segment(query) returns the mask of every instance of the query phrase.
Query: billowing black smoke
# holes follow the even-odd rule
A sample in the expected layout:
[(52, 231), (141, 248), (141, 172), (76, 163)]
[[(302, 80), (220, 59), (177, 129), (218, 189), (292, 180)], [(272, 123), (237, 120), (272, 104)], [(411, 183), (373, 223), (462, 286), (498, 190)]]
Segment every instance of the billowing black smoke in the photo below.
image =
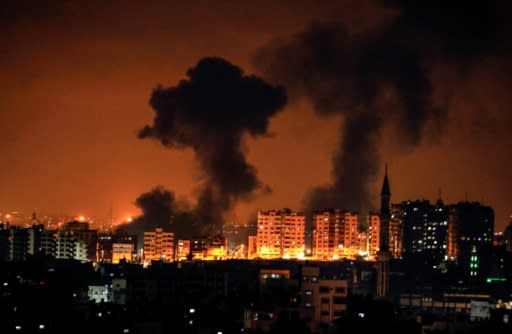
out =
[(120, 229), (126, 232), (136, 234), (140, 243), (143, 239), (143, 233), (146, 231), (153, 231), (157, 227), (161, 227), (166, 231), (171, 231), (175, 233), (176, 238), (189, 238), (199, 233), (188, 210), (186, 202), (178, 201), (173, 193), (161, 187), (156, 187), (150, 191), (142, 194), (135, 200), (135, 205), (142, 210), (142, 215), (136, 218), (130, 223), (122, 225)]
[(307, 196), (306, 205), (308, 209), (321, 209), (327, 207), (339, 207), (362, 212), (371, 207), (376, 191), (372, 187), (382, 164), (378, 148), (384, 126), (393, 125), (398, 144), (410, 150), (422, 141), (426, 123), (437, 122), (436, 127), (441, 127), (446, 114), (446, 104), (434, 101), (431, 68), (442, 61), (445, 65), (457, 60), (459, 65), (470, 66), (472, 61), (488, 52), (496, 31), (491, 15), (494, 11), (483, 4), (476, 6), (463, 2), (464, 8), (448, 5), (436, 9), (429, 4), (422, 7), (415, 1), (387, 1), (395, 6), (402, 5), (400, 13), (394, 21), (383, 27), (352, 35), (343, 24), (314, 24), (306, 31), (297, 34), (288, 39), (274, 41), (256, 51), (253, 58), (254, 65), (263, 72), (264, 76), (274, 82), (285, 85), (292, 100), (305, 96), (312, 101), (316, 112), (322, 116), (341, 115), (343, 119), (339, 135), (339, 145), (333, 156), (332, 183), (312, 190)]
[(157, 87), (151, 95), (150, 104), (155, 113), (153, 124), (145, 127), (139, 132), (139, 138), (154, 138), (170, 149), (192, 148), (203, 173), (201, 177), (202, 184), (199, 190), (197, 204), (189, 213), (191, 224), (202, 234), (220, 234), (223, 223), (223, 215), (238, 200), (248, 200), (259, 190), (270, 191), (257, 177), (255, 168), (247, 162), (244, 147), (244, 137), (248, 135), (255, 137), (267, 135), (269, 119), (283, 108), (286, 103), (286, 96), (283, 88), (270, 85), (257, 77), (244, 75), (242, 69), (220, 58), (203, 58), (187, 72), (188, 79), (180, 81), (178, 85), (169, 88)]

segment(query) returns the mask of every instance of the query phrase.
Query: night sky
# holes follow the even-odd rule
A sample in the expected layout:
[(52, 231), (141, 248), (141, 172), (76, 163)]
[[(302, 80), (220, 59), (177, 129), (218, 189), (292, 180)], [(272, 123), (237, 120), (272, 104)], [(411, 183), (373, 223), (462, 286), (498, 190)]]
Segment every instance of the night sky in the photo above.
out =
[[(79, 214), (107, 218), (111, 207), (116, 218), (140, 215), (135, 199), (159, 186), (165, 197), (176, 202), (180, 212), (189, 210), (199, 220), (224, 218), (244, 223), (259, 210), (283, 208), (308, 209), (337, 206), (349, 210), (376, 209), (385, 162), (388, 166), (393, 202), (423, 198), (435, 201), (441, 192), (444, 202), (479, 201), (496, 209), (496, 230), (503, 230), (512, 212), (511, 126), (512, 106), (511, 28), (504, 6), (490, 1), (453, 1), (450, 8), (418, 7), (418, 1), (252, 1), (4, 1), (0, 6), (0, 129), (1, 135), (0, 212), (12, 211)], [(197, 105), (206, 95), (215, 102)], [(169, 125), (169, 111), (174, 117)]]

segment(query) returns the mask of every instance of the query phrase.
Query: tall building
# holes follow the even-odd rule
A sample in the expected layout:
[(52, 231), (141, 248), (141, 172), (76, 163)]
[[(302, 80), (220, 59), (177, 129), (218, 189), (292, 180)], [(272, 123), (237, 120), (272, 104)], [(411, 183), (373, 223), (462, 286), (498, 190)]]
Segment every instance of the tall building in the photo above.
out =
[(40, 251), (41, 238), (41, 234), (44, 229), (44, 225), (34, 225), (29, 228), (22, 228), (13, 226), (9, 228), (9, 259), (12, 261), (22, 261), (26, 260), (28, 255), (32, 255), (39, 251)]
[(401, 258), (403, 250), (403, 212), (402, 208), (400, 204), (391, 204), (391, 211), (390, 230), (389, 232), (390, 236), (390, 240), (389, 244), (391, 255), (392, 253), (393, 258)]
[(367, 251), (371, 258), (375, 258), (380, 247), (380, 217), (379, 213), (374, 212), (370, 212), (368, 217), (367, 236)]
[(314, 258), (321, 260), (329, 260), (336, 259), (343, 256), (344, 240), (344, 212), (337, 209), (331, 209), (321, 212), (313, 212), (312, 251)]
[(164, 232), (162, 228), (158, 227), (154, 231), (150, 231), (144, 232), (144, 239), (143, 258), (145, 263), (149, 263), (153, 260), (161, 260), (165, 262), (173, 261), (174, 257), (174, 233), (170, 232)]
[(97, 261), (109, 263), (113, 261), (112, 260), (113, 242), (114, 242), (112, 233), (108, 233), (106, 234), (99, 234), (98, 237), (98, 242)]
[(401, 215), (403, 223), (403, 252), (405, 257), (418, 254), (422, 254), (424, 250), (424, 240), (425, 230), (428, 219), (428, 213), (430, 209), (430, 204), (428, 200), (418, 200), (416, 201), (412, 201), (402, 202), (400, 206), (402, 210)]
[(448, 231), (449, 229), (448, 244), (449, 256), (454, 259), (467, 277), (472, 278), (481, 278), (488, 274), (492, 251), (492, 245), (494, 230), (494, 210), (490, 207), (481, 205), (477, 202), (461, 202), (450, 207), (448, 222)]
[(179, 261), (187, 260), (190, 254), (191, 250), (190, 244), (190, 240), (180, 239), (177, 241), (176, 254), (176, 260)]
[(365, 249), (364, 244), (361, 246), (361, 234), (359, 230), (359, 214), (335, 209), (329, 209), (324, 211), (318, 211), (313, 213), (313, 235), (312, 246), (313, 256), (320, 260), (331, 260), (346, 257), (353, 257), (361, 251)]
[(384, 179), (381, 194), (380, 223), (380, 228), (379, 239), (380, 245), (379, 250), (377, 253), (377, 287), (376, 296), (382, 298), (387, 298), (389, 293), (389, 261), (391, 257), (391, 254), (389, 250), (389, 225), (391, 217), (390, 210), (390, 201), (391, 195), (389, 182), (387, 172), (387, 167), (386, 165)]
[(343, 243), (345, 252), (344, 253), (345, 256), (353, 257), (354, 256), (365, 248), (360, 248), (360, 234), (359, 227), (360, 223), (358, 213), (346, 212), (345, 211), (343, 219)]
[(414, 201), (405, 201), (399, 204), (394, 204), (393, 209), (392, 222), (401, 227), (402, 234), (400, 243), (402, 247), (401, 252), (403, 257), (420, 256), (426, 261), (434, 265), (436, 265), (446, 258), (448, 249), (448, 221), (448, 210), (441, 200), (438, 200), (434, 206), (427, 200), (418, 200)]
[(509, 218), (511, 219), (508, 225), (505, 229), (503, 233), (503, 245), (504, 245), (507, 252), (512, 252), (512, 216)]
[(289, 209), (282, 209), (284, 210), (258, 211), (257, 246), (259, 256), (263, 258), (295, 258), (304, 256), (305, 246), (305, 214), (300, 212), (293, 212)]
[(252, 235), (248, 237), (247, 257), (249, 259), (251, 259), (256, 258), (258, 254), (257, 253), (257, 237)]
[(78, 239), (70, 233), (62, 231), (55, 231), (55, 257), (62, 259), (74, 259), (83, 261), (87, 260), (87, 246), (84, 241)]
[(441, 200), (439, 199), (436, 203), (430, 207), (427, 218), (426, 224), (424, 230), (424, 251), (427, 259), (431, 259), (432, 263), (436, 265), (447, 258), (448, 232), (448, 212), (447, 208)]
[(9, 232), (11, 232), (7, 229), (4, 229), (1, 225), (3, 224), (0, 224), (0, 261), (5, 261), (9, 260), (10, 252)]
[(73, 220), (64, 224), (62, 230), (73, 236), (77, 239), (83, 241), (87, 246), (87, 259), (93, 261), (97, 260), (98, 244), (98, 231), (96, 230), (90, 229), (90, 225), (89, 222)]
[(337, 318), (341, 317), (347, 309), (347, 299), (349, 286), (347, 279), (338, 279), (334, 277), (327, 278), (321, 277), (320, 268), (311, 266), (305, 266), (301, 268), (300, 286), (301, 300), (301, 305), (303, 312), (306, 317), (311, 319), (310, 328), (311, 332), (318, 332), (327, 327)]

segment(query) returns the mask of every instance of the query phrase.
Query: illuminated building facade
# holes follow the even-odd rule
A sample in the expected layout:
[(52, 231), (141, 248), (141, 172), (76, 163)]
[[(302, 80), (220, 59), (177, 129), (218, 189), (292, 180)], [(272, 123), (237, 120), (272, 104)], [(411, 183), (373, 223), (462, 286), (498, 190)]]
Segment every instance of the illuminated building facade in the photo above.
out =
[(359, 231), (359, 218), (358, 214), (336, 209), (331, 209), (322, 212), (318, 211), (313, 213), (313, 234), (312, 247), (313, 255), (316, 259), (323, 260), (331, 260), (346, 257), (354, 257), (356, 254), (365, 249), (364, 244), (364, 238)]
[(38, 250), (45, 254), (53, 256), (59, 259), (73, 259), (83, 261), (87, 260), (87, 250), (88, 252), (87, 244), (83, 241), (78, 239), (73, 235), (71, 233), (60, 230), (40, 230), (38, 233)]
[(192, 238), (190, 242), (190, 249), (193, 259), (198, 260), (223, 260), (227, 258), (227, 239), (222, 236), (210, 236), (212, 237), (196, 238)]
[(143, 254), (144, 262), (148, 263), (153, 260), (161, 260), (165, 262), (173, 261), (174, 255), (174, 233), (170, 232), (164, 232), (162, 228), (157, 227), (154, 231), (148, 232), (144, 232), (144, 241)]
[[(99, 234), (97, 238), (97, 260), (101, 262), (113, 262), (114, 258), (113, 249), (115, 244), (122, 244), (127, 246), (121, 246), (124, 248), (131, 248), (127, 245), (132, 245), (133, 253), (130, 257), (126, 257), (126, 260), (131, 260), (135, 261), (137, 254), (137, 243), (138, 239), (136, 235), (127, 233), (121, 231), (116, 231), (113, 235), (112, 233), (104, 234)], [(120, 259), (120, 255), (116, 255), (116, 259)]]
[(94, 303), (102, 303), (111, 302), (113, 298), (113, 295), (112, 290), (108, 284), (102, 284), (98, 285), (89, 285), (88, 288), (88, 294), (87, 294), (90, 301), (94, 301)]
[(380, 247), (380, 219), (379, 214), (374, 212), (370, 212), (368, 219), (368, 225), (367, 246), (367, 250), (370, 256), (370, 257), (374, 258), (376, 255)]
[(215, 237), (211, 237), (207, 238), (207, 251), (205, 260), (225, 260), (227, 257), (227, 252), (228, 248), (227, 239), (221, 236), (217, 236)]
[(258, 256), (262, 258), (299, 258), (304, 256), (305, 246), (305, 214), (300, 212), (294, 212), (289, 209), (282, 209), (284, 210), (258, 211), (257, 246)]
[(88, 260), (95, 261), (97, 258), (98, 232), (95, 230), (90, 229), (90, 223), (83, 221), (72, 220), (74, 221), (67, 222), (62, 228), (62, 232), (63, 231), (74, 237), (78, 240), (82, 241), (86, 244), (87, 248), (87, 252), (86, 257)]
[(252, 259), (256, 257), (257, 257), (257, 236), (248, 236), (248, 246), (247, 255), (248, 259)]
[(40, 246), (41, 250), (44, 254), (51, 255), (55, 256), (56, 252), (56, 243), (58, 236), (58, 232), (56, 231), (46, 230), (41, 233), (41, 242)]
[(390, 241), (389, 246), (391, 254), (393, 258), (401, 258), (403, 250), (403, 212), (402, 208), (400, 204), (392, 204), (391, 207), (390, 232), (389, 230), (390, 237)]
[(55, 258), (69, 259), (73, 258), (74, 259), (83, 261), (87, 260), (87, 245), (81, 240), (76, 239), (74, 236), (67, 232), (57, 231), (56, 236)]
[(113, 243), (112, 246), (112, 263), (117, 264), (122, 260), (129, 262), (133, 262), (136, 258), (136, 251), (133, 243)]
[(177, 241), (176, 254), (176, 260), (179, 261), (187, 260), (189, 256), (190, 252), (190, 240), (180, 239)]

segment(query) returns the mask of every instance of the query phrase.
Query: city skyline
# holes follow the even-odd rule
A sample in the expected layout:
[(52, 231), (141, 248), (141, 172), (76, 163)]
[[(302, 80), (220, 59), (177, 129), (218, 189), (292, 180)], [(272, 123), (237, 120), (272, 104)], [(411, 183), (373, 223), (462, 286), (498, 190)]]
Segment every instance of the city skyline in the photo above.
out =
[[(273, 77), (253, 57), (275, 40), (287, 41), (310, 28), (311, 23), (344, 25), (351, 34), (364, 34), (369, 31), (383, 31), (407, 15), (409, 8), (389, 9), (375, 1), (349, 1), (318, 4), (305, 0), (300, 6), (291, 1), (254, 3), (204, 2), (197, 5), (124, 2), (77, 4), (51, 1), (44, 6), (27, 0), (16, 4), (6, 5), (0, 15), (0, 40), (10, 47), (0, 57), (0, 67), (4, 73), (0, 86), (5, 96), (0, 102), (0, 130), (5, 136), (1, 147), (4, 163), (0, 176), (0, 212), (15, 210), (28, 213), (40, 211), (109, 217), (113, 208), (116, 217), (135, 217), (141, 213), (134, 204), (139, 196), (158, 186), (171, 190), (178, 200), (186, 199), (193, 204), (197, 199), (197, 189), (205, 176), (192, 150), (167, 149), (151, 141), (137, 139), (137, 132), (153, 122), (154, 112), (148, 102), (157, 85), (173, 87), (186, 78), (186, 72), (206, 56), (220, 57), (243, 70), (244, 75), (256, 75), (272, 85), (283, 83), (289, 99), (283, 110), (268, 118), (268, 128), (260, 139), (242, 134), (242, 149), (248, 163), (256, 168), (257, 179), (273, 190), (252, 193), (248, 201), (235, 201), (226, 213), (241, 223), (255, 218), (257, 210), (286, 207), (301, 209), (313, 188), (333, 183), (333, 155), (338, 151), (340, 124), (346, 120), (346, 114), (323, 115), (314, 110), (317, 102), (314, 96), (298, 93), (279, 77)], [(373, 193), (369, 209), (378, 209), (378, 195), (385, 162), (393, 185), (391, 202), (427, 198), (435, 201), (440, 194), (445, 203), (476, 201), (494, 208), (496, 231), (502, 231), (508, 223), (512, 200), (509, 149), (512, 137), (507, 126), (511, 124), (509, 86), (509, 50), (499, 42), (506, 41), (509, 33), (497, 18), (492, 30), (482, 19), (475, 29), (486, 42), (470, 39), (462, 46), (451, 40), (465, 33), (456, 29), (449, 35), (454, 24), (445, 26), (449, 38), (441, 40), (434, 36), (424, 44), (441, 48), (451, 42), (473, 58), (448, 49), (449, 57), (429, 54), (427, 77), (432, 89), (431, 98), (447, 110), (437, 122), (420, 123), (418, 143), (402, 146), (400, 118), (394, 114), (384, 114), (385, 120), (377, 134), (376, 170), (370, 172), (366, 189), (348, 189), (347, 193), (364, 192)], [(375, 103), (399, 108), (401, 94), (384, 86)], [(434, 12), (432, 16), (451, 19), (452, 11)], [(471, 7), (469, 13), (471, 18), (481, 8)], [(358, 211), (341, 203), (338, 208)]]

